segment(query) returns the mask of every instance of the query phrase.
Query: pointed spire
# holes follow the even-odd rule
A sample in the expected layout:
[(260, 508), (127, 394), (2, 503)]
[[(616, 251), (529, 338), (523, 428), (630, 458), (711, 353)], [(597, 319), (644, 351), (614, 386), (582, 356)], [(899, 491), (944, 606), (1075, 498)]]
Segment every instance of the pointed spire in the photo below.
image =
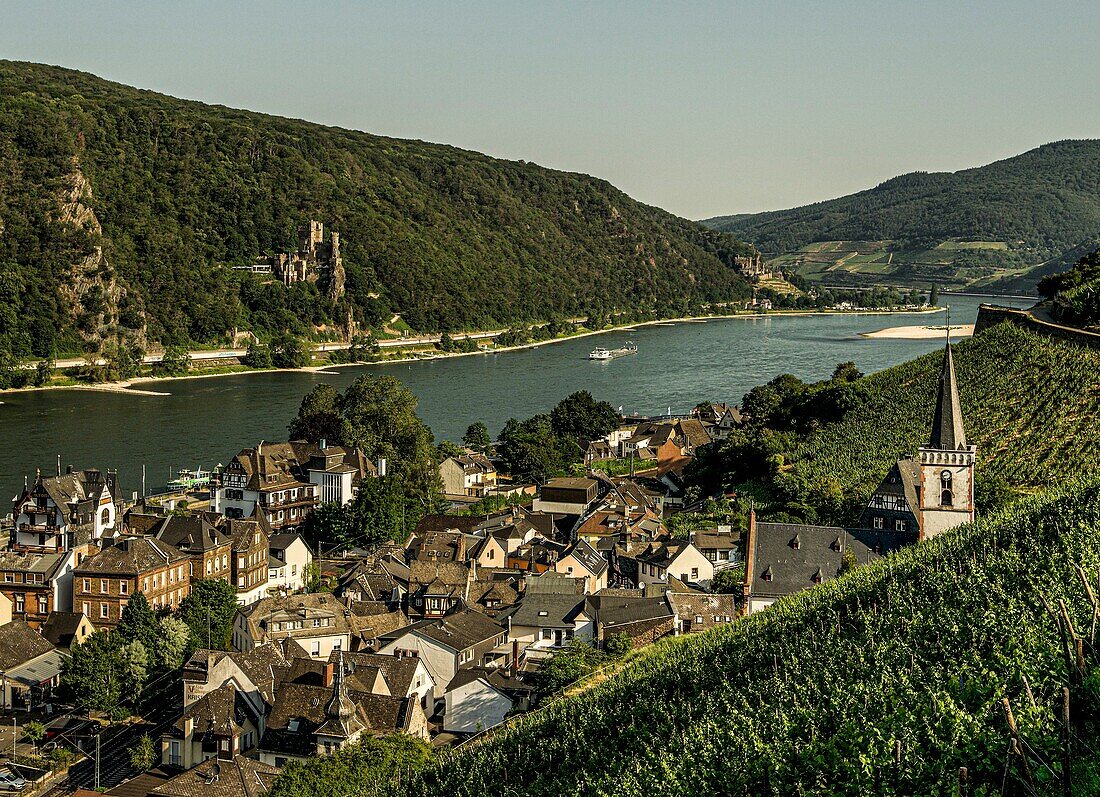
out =
[(965, 448), (967, 444), (955, 375), (951, 345), (949, 338), (946, 346), (940, 378), (936, 405), (928, 447), (934, 449), (946, 451)]
[(346, 734), (350, 732), (351, 722), (355, 713), (355, 708), (352, 702), (344, 679), (345, 667), (342, 652), (336, 663), (333, 684), (333, 694), (326, 708), (326, 716), (331, 720), (338, 722)]

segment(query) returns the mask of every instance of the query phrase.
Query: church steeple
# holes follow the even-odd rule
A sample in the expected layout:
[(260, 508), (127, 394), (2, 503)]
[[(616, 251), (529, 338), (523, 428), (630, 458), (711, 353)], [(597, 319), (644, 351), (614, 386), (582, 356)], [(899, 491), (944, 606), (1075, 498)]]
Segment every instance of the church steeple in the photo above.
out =
[(965, 449), (967, 444), (956, 380), (951, 346), (949, 339), (946, 345), (941, 374), (939, 380), (937, 401), (929, 441), (928, 448), (946, 451)]
[(328, 720), (337, 723), (346, 735), (350, 735), (352, 722), (355, 715), (355, 707), (351, 700), (344, 678), (344, 663), (342, 654), (336, 663), (333, 684), (333, 694), (326, 708), (326, 716)]

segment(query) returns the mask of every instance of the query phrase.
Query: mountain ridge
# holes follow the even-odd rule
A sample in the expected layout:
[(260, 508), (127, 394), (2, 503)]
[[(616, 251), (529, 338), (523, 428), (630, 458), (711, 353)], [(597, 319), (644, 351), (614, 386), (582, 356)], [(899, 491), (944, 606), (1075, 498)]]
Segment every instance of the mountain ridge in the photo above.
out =
[[(749, 286), (732, 265), (733, 256), (752, 249), (738, 240), (637, 201), (600, 178), (497, 158), (449, 145), (402, 139), (173, 97), (58, 67), (0, 60), (0, 225), (0, 292), (12, 307), (31, 307), (31, 314), (12, 313), (0, 342), (0, 356), (15, 359), (94, 349), (108, 338), (122, 336), (142, 344), (206, 344), (224, 341), (232, 329), (252, 330), (263, 337), (285, 331), (304, 337), (345, 337), (401, 314), (411, 327), (427, 331), (492, 328), (593, 312), (642, 307), (665, 313), (749, 296)], [(311, 283), (282, 286), (231, 269), (294, 246), (297, 227), (310, 218), (340, 232), (347, 275), (345, 296), (328, 302)], [(90, 226), (62, 220), (61, 199), (78, 183), (88, 184), (81, 201), (96, 219)], [(76, 268), (97, 252), (95, 268)]]

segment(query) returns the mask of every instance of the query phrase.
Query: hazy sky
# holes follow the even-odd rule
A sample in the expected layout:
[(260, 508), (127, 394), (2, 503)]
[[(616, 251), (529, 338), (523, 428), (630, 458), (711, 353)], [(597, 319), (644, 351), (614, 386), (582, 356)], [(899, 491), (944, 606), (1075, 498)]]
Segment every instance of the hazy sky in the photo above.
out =
[(0, 2), (0, 57), (64, 65), (169, 94), (392, 135), (440, 142), (605, 178), (639, 199), (692, 218), (792, 206), (848, 193), (911, 170), (952, 170), (1000, 159), (1054, 139), (1100, 137), (1100, 12), (1093, 2), (843, 2), (577, 2), (265, 2)]

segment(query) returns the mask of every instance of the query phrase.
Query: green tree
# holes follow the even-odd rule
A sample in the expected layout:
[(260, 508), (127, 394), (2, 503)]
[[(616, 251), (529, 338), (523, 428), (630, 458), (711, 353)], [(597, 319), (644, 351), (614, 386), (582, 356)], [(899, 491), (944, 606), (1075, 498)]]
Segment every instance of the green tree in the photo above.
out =
[(55, 365), (53, 359), (43, 359), (36, 364), (34, 380), (34, 385), (40, 387), (49, 384), (52, 378)]
[(929, 292), (928, 304), (933, 307), (938, 307), (940, 298), (940, 289), (938, 283), (933, 283)]
[(492, 445), (492, 440), (487, 427), (483, 422), (478, 421), (469, 425), (462, 439), (462, 443), (469, 448), (484, 453), (489, 451)]
[(191, 635), (189, 626), (182, 620), (173, 616), (168, 616), (160, 619), (158, 626), (158, 634), (155, 646), (155, 653), (158, 664), (167, 670), (175, 670), (183, 664), (184, 658), (191, 643)]
[(144, 652), (139, 642), (126, 642), (121, 635), (106, 631), (96, 631), (82, 642), (73, 646), (70, 658), (66, 659), (61, 673), (61, 685), (78, 707), (84, 711), (103, 712), (115, 718), (124, 714), (124, 704), (136, 698), (144, 683), (145, 673), (141, 665)]
[(334, 445), (342, 445), (343, 419), (338, 407), (340, 395), (336, 388), (326, 383), (320, 383), (310, 390), (302, 400), (297, 414), (290, 424), (288, 429), (291, 440), (305, 440), (316, 443), (324, 440)]
[(313, 758), (306, 761), (289, 763), (275, 779), (268, 797), (365, 797), (383, 792), (401, 793), (403, 785), (414, 779), (432, 760), (431, 748), (421, 740), (407, 734), (394, 734), (378, 738), (370, 737), (344, 747), (331, 755)]
[(145, 771), (155, 766), (159, 759), (158, 752), (149, 734), (143, 734), (127, 751), (129, 763), (135, 770)]
[(550, 421), (553, 432), (557, 435), (573, 441), (587, 441), (600, 438), (615, 430), (622, 421), (620, 414), (607, 401), (597, 402), (588, 390), (583, 390), (574, 393), (559, 402), (550, 413)]
[(590, 644), (575, 638), (565, 647), (552, 655), (530, 678), (535, 690), (535, 703), (541, 703), (588, 675), (605, 661), (605, 656)]
[(238, 608), (236, 590), (229, 582), (221, 579), (202, 579), (192, 581), (190, 594), (184, 598), (180, 605), (178, 616), (190, 629), (191, 638), (200, 646), (221, 650), (229, 650), (231, 645), (233, 621)]
[(722, 594), (740, 594), (743, 590), (744, 578), (745, 574), (744, 567), (729, 567), (716, 571), (711, 581), (710, 588), (712, 592)]
[(309, 353), (300, 341), (290, 335), (280, 334), (273, 339), (270, 346), (272, 363), (274, 367), (284, 369), (302, 368), (310, 364)]
[(257, 369), (269, 369), (273, 367), (272, 353), (269, 347), (257, 341), (254, 341), (249, 344), (246, 354), (242, 358), (242, 363), (250, 368)]
[(121, 614), (118, 626), (114, 631), (126, 642), (139, 641), (148, 653), (155, 649), (159, 632), (157, 618), (146, 598), (142, 592), (136, 592), (128, 601)]
[(627, 634), (621, 632), (611, 634), (604, 643), (604, 651), (610, 656), (614, 658), (620, 658), (625, 655), (633, 649), (633, 642)]
[(32, 743), (37, 753), (38, 744), (46, 737), (46, 729), (43, 723), (37, 720), (33, 720), (28, 722), (23, 726), (22, 731), (23, 738)]
[(169, 376), (179, 376), (187, 373), (191, 366), (191, 359), (186, 347), (171, 345), (166, 347), (161, 360), (154, 366), (154, 370), (160, 375)]

